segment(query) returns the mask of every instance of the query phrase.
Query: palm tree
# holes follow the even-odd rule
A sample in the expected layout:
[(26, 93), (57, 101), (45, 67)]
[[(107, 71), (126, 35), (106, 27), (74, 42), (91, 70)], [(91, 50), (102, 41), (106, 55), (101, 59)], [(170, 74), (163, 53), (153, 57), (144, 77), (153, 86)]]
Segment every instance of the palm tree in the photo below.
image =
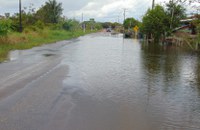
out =
[(37, 12), (38, 17), (44, 20), (45, 22), (50, 23), (58, 23), (60, 18), (62, 14), (63, 9), (62, 8), (62, 3), (59, 3), (55, 0), (50, 0), (46, 2), (45, 5), (40, 8)]

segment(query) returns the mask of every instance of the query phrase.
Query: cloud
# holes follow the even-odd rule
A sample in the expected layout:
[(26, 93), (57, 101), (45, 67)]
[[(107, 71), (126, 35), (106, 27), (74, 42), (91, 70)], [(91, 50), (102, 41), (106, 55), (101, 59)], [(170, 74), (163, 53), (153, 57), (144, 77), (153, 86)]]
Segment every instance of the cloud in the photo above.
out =
[[(79, 20), (80, 20), (83, 12), (84, 16), (84, 19), (95, 18), (96, 20), (103, 21), (110, 21), (114, 22), (118, 20), (119, 18), (121, 22), (123, 19), (123, 9), (125, 8), (127, 9), (126, 13), (126, 17), (134, 17), (137, 19), (141, 19), (142, 15), (146, 12), (147, 9), (152, 7), (151, 6), (152, 0), (57, 0), (57, 1), (62, 3), (64, 11), (63, 10), (63, 15), (64, 15), (70, 18), (75, 18)], [(6, 0), (0, 0), (1, 5), (0, 8), (0, 15), (9, 12), (12, 14), (18, 12), (18, 0), (10, 0), (4, 1)], [(41, 5), (45, 3), (46, 0), (33, 0), (35, 1), (29, 0), (22, 0), (23, 6), (27, 7), (32, 3), (34, 4), (34, 8), (38, 9)], [(156, 0), (156, 3), (162, 3), (166, 0)]]
[[(87, 3), (86, 5), (81, 8), (77, 10), (72, 10), (68, 12), (67, 11), (67, 16), (70, 17), (75, 17), (80, 18), (80, 17), (82, 14), (83, 13), (86, 18), (93, 17), (94, 17), (98, 19), (110, 20), (108, 18), (109, 16), (112, 21), (112, 19), (116, 20), (119, 16), (122, 20), (123, 14), (123, 10), (125, 7), (128, 11), (127, 14), (128, 15), (132, 14), (128, 12), (138, 11), (139, 13), (139, 10), (136, 10), (137, 4), (141, 4), (137, 1), (131, 0), (103, 0), (105, 1), (99, 0), (95, 0), (97, 1), (92, 1)], [(148, 4), (147, 5), (148, 7)], [(106, 19), (105, 18), (106, 16)]]

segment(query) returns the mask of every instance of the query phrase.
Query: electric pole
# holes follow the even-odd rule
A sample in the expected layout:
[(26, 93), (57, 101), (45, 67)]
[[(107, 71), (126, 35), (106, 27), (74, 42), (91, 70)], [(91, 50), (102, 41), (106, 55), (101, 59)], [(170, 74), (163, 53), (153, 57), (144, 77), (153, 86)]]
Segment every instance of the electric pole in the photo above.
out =
[(118, 23), (120, 23), (119, 16), (118, 17)]
[(83, 12), (82, 14), (82, 24), (83, 22)]
[(85, 32), (85, 27), (84, 18), (84, 14), (82, 12), (82, 27), (84, 34)]
[(152, 9), (154, 9), (155, 5), (155, 0), (153, 0), (152, 3)]
[(22, 32), (23, 31), (22, 26), (22, 15), (21, 4), (21, 0), (19, 0), (19, 32)]
[(173, 27), (174, 15), (175, 9), (174, 5), (175, 7), (174, 2), (174, 0), (171, 0), (172, 4), (172, 13), (171, 20), (170, 29), (174, 28)]
[[(125, 24), (126, 17), (126, 13), (127, 9), (124, 8), (124, 15), (123, 13), (124, 17), (124, 23), (122, 24)], [(123, 25), (123, 30), (124, 28), (123, 34), (124, 32), (123, 37), (125, 37), (125, 25)]]
[(125, 23), (126, 15), (126, 9), (124, 9), (124, 21)]

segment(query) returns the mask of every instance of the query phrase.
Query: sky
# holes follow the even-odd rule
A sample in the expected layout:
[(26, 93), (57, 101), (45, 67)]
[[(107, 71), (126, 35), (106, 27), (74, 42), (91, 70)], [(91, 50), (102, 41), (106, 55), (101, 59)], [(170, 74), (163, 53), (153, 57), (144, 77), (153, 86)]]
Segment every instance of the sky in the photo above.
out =
[[(83, 14), (84, 21), (85, 20), (89, 20), (87, 19), (93, 18), (97, 21), (106, 22), (104, 21), (117, 22), (122, 22), (123, 20), (123, 12), (125, 8), (126, 10), (126, 18), (129, 17), (133, 17), (139, 20), (141, 20), (142, 16), (144, 15), (148, 8), (151, 8), (152, 4), (152, 0), (57, 0), (57, 1), (62, 3), (62, 6), (64, 10), (63, 15), (69, 18), (74, 18), (78, 20), (81, 20)], [(19, 0), (0, 0), (0, 15), (3, 15), (8, 12), (12, 14), (18, 12), (18, 4)], [(23, 7), (27, 7), (33, 4), (33, 7), (37, 9), (42, 5), (48, 0), (22, 0), (22, 5)], [(165, 0), (155, 0), (156, 4), (160, 4), (165, 2)]]

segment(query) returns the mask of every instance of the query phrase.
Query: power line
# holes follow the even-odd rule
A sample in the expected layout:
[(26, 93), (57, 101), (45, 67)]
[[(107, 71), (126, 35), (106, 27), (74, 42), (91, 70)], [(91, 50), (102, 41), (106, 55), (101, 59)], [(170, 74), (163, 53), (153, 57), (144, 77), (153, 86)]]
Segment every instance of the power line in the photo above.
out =
[(84, 14), (82, 12), (82, 27), (84, 34), (86, 30), (86, 29), (84, 21)]

